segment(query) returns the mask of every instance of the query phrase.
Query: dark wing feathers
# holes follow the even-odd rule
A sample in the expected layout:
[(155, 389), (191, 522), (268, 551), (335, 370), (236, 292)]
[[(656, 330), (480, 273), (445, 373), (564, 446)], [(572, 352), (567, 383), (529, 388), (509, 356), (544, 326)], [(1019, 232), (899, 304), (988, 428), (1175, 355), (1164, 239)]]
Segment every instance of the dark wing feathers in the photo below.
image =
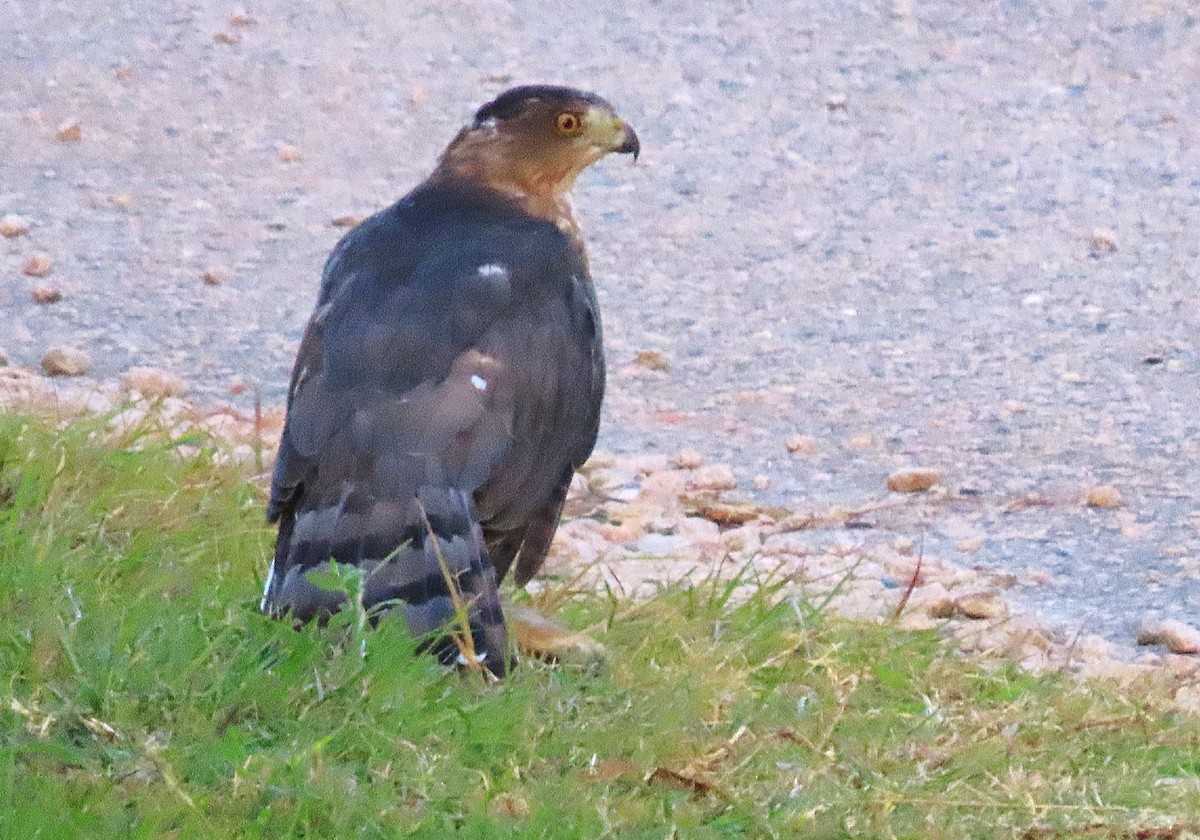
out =
[(604, 378), (596, 305), (581, 250), (553, 224), (527, 216), (503, 199), (427, 187), (360, 225), (339, 243), (326, 265), (318, 305), (302, 340), (289, 391), (289, 409), (272, 484), (268, 518), (281, 526), (264, 607), (300, 613), (330, 611), (337, 605), (306, 582), (305, 571), (332, 558), (366, 568), (368, 602), (400, 598), (413, 631), (435, 630), (453, 611), (443, 574), (450, 570), (462, 590), (476, 599), (471, 629), (486, 651), (503, 647), (503, 624), (495, 587), (517, 557), (517, 579), (523, 583), (542, 564), (572, 475), (594, 446)]
[(515, 581), (522, 586), (536, 573), (544, 560), (557, 525), (572, 476), (591, 453), (598, 432), (599, 402), (604, 387), (605, 375), (598, 310), (588, 276), (581, 272), (572, 277), (571, 307), (557, 310), (551, 319), (571, 326), (554, 336), (554, 343), (526, 361), (525, 374), (534, 384), (534, 393), (559, 396), (553, 399), (533, 399), (518, 403), (514, 423), (530, 444), (508, 463), (507, 480), (503, 486), (485, 485), (478, 497), (481, 509), (490, 512), (483, 525), (493, 566), (501, 580), (516, 559)]
[[(403, 398), (411, 426), (429, 429), (418, 407), (450, 375), (460, 357), (472, 350), (499, 363), (485, 378), (506, 391), (520, 391), (514, 433), (518, 440), (518, 457), (504, 467), (509, 480), (496, 482), (487, 507), (508, 526), (530, 506), (501, 492), (519, 484), (524, 491), (543, 497), (561, 484), (561, 471), (580, 466), (594, 446), (604, 379), (597, 309), (586, 266), (569, 239), (548, 223), (515, 216), (508, 224), (478, 224), (436, 236), (399, 222), (384, 224), (369, 220), (349, 234), (327, 262), (320, 301), (302, 340), (289, 391), (289, 413), (272, 486), (271, 521), (277, 519), (291, 492), (314, 469), (319, 452), (324, 454), (334, 432), (366, 401), (376, 410), (383, 394)], [(410, 251), (429, 251), (432, 257), (415, 262), (409, 254), (391, 264), (380, 260), (374, 240), (414, 239)], [(383, 212), (403, 216), (413, 208), (404, 202)], [(394, 428), (397, 418), (370, 426)], [(559, 470), (548, 477), (547, 467), (557, 462)], [(460, 382), (474, 373), (462, 368)], [(512, 474), (524, 474), (524, 481), (513, 482)], [(482, 265), (500, 269), (481, 274)], [(439, 413), (454, 413), (446, 403)]]

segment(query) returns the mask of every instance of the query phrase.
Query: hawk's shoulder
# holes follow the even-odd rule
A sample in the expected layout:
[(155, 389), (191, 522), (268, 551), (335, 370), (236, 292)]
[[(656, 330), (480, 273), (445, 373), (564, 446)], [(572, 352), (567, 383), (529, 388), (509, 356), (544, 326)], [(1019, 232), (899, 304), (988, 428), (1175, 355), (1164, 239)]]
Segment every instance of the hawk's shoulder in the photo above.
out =
[(468, 184), (433, 182), (422, 185), (396, 203), (364, 220), (341, 239), (325, 263), (319, 305), (326, 304), (346, 277), (366, 274), (376, 283), (402, 284), (426, 279), (432, 272), (442, 283), (468, 279), (479, 266), (507, 260), (513, 280), (534, 279), (531, 275), (587, 273), (581, 243), (548, 220), (530, 215), (518, 203), (488, 189)]

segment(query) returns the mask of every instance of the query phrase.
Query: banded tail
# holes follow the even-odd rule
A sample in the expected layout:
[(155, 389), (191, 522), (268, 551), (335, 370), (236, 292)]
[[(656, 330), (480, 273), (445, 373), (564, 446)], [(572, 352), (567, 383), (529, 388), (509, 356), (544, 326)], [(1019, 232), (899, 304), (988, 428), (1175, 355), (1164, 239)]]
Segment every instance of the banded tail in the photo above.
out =
[[(276, 551), (261, 604), (262, 611), (278, 616), (286, 614), (300, 622), (325, 618), (347, 605), (344, 592), (321, 588), (309, 579), (307, 573), (324, 569), (330, 560), (360, 568), (365, 572), (362, 594), (364, 607), (375, 616), (392, 609), (401, 610), (414, 637), (423, 639), (444, 664), (472, 665), (479, 661), (497, 678), (507, 673), (507, 633), (494, 570), (489, 562), (471, 499), (461, 490), (425, 486), (405, 503), (394, 500), (363, 500), (352, 491), (336, 505), (283, 515)], [(470, 633), (462, 626), (465, 615)]]

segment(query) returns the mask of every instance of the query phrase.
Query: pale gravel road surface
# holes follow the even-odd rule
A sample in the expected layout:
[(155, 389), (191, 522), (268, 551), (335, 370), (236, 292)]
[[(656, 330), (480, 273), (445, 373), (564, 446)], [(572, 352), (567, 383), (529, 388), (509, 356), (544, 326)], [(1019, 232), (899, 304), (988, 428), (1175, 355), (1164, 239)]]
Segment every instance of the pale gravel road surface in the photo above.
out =
[[(756, 474), (772, 478), (763, 498), (811, 508), (879, 499), (888, 472), (911, 463), (942, 467), (961, 498), (929, 516), (880, 515), (873, 529), (818, 536), (827, 541), (923, 540), (927, 554), (1018, 575), (1015, 597), (1054, 620), (1123, 640), (1146, 612), (1200, 622), (1200, 11), (1191, 2), (976, 2), (941, 0), (603, 4), (590, 2), (247, 3), (254, 26), (231, 26), (234, 3), (0, 1), (0, 213), (20, 213), (32, 223), (30, 236), (0, 241), (0, 345), (13, 363), (31, 365), (54, 343), (87, 348), (105, 379), (134, 364), (155, 364), (188, 375), (201, 399), (244, 401), (227, 393), (233, 376), (260, 382), (269, 401), (278, 401), (339, 215), (369, 213), (395, 199), (428, 172), (438, 152), (479, 103), (513, 82), (556, 81), (591, 88), (611, 98), (643, 137), (642, 164), (610, 159), (584, 177), (578, 195), (604, 311), (613, 377), (601, 444), (609, 449), (672, 452), (687, 445), (735, 466), (747, 489)], [(34, 306), (20, 265), (37, 252), (51, 256), (64, 301)], [(1127, 502), (1121, 511), (1086, 510), (1077, 500), (1087, 486), (1115, 484)], [(663, 375), (630, 366), (638, 350), (661, 350), (671, 366)], [(199, 276), (211, 264), (230, 268), (228, 284), (208, 288)], [(1014, 498), (1040, 493), (1054, 504), (1005, 513)], [(815, 452), (788, 455), (787, 436), (812, 436)], [(56, 127), (77, 118), (81, 142), (56, 141)], [(1094, 248), (1097, 228), (1117, 249)], [(299, 160), (281, 161), (282, 146), (298, 149)]]

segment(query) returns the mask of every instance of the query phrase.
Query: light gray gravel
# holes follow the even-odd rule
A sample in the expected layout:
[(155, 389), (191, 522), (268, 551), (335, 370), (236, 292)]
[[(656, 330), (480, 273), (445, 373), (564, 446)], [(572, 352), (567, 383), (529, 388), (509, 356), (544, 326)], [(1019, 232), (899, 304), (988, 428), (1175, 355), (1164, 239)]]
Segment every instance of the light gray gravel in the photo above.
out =
[[(202, 397), (226, 401), (232, 377), (261, 383), (267, 401), (279, 401), (324, 256), (339, 236), (332, 217), (373, 212), (409, 189), (476, 105), (511, 83), (552, 80), (591, 88), (613, 100), (643, 138), (642, 164), (608, 160), (585, 176), (577, 194), (604, 310), (613, 375), (602, 440), (607, 449), (672, 452), (685, 446), (734, 465), (745, 488), (757, 474), (771, 477), (765, 499), (810, 507), (877, 499), (891, 470), (915, 464), (943, 469), (960, 498), (910, 518), (893, 513), (841, 538), (922, 540), (928, 554), (1017, 575), (1016, 595), (1051, 619), (1128, 642), (1144, 614), (1200, 622), (1200, 288), (1200, 12), (1187, 0), (1152, 2), (771, 2), (606, 4), (589, 2), (247, 3), (253, 26), (231, 25), (232, 3), (119, 2), (0, 1), (0, 212), (29, 220), (29, 234), (0, 240), (0, 346), (13, 364), (36, 366), (50, 345), (73, 345), (89, 352), (102, 379), (139, 364), (165, 367), (187, 376)], [(1116, 485), (1126, 502), (1119, 510), (1086, 509), (1080, 497), (1094, 484)], [(21, 265), (35, 252), (51, 257), (55, 272), (44, 281), (22, 276)], [(663, 374), (632, 364), (638, 350), (662, 351), (670, 368)], [(36, 306), (28, 293), (50, 281), (66, 293), (61, 303)], [(786, 437), (812, 435), (815, 452), (788, 454)], [(58, 127), (76, 119), (80, 141), (57, 140)], [(202, 274), (222, 266), (229, 279), (209, 286)], [(1034, 492), (1049, 505), (1012, 504)]]

